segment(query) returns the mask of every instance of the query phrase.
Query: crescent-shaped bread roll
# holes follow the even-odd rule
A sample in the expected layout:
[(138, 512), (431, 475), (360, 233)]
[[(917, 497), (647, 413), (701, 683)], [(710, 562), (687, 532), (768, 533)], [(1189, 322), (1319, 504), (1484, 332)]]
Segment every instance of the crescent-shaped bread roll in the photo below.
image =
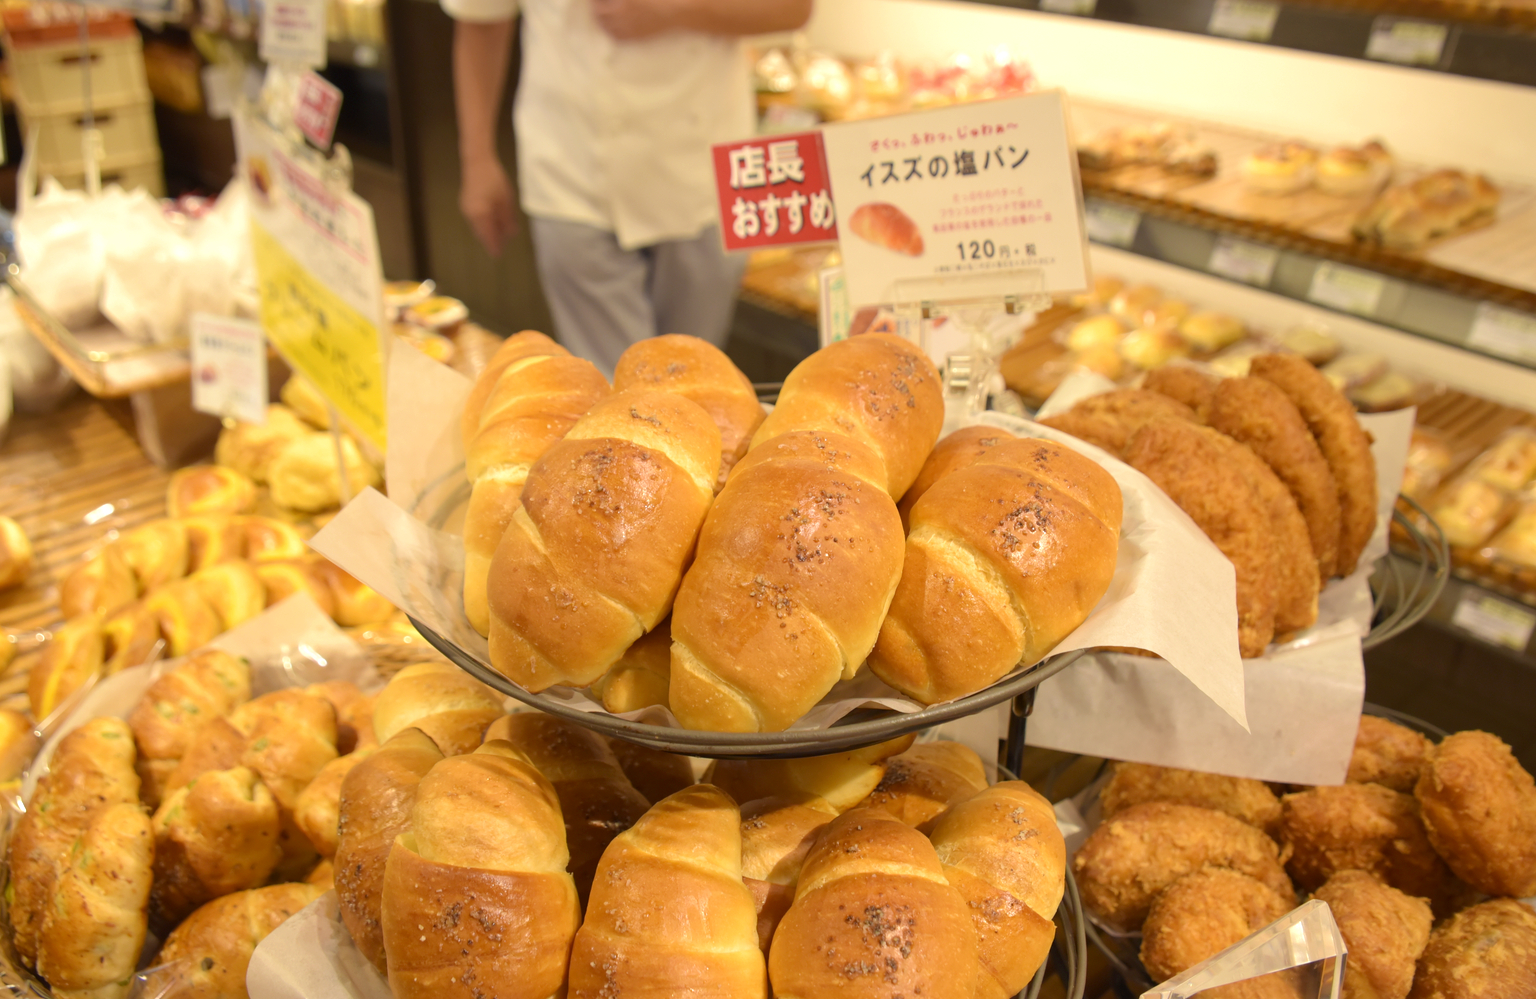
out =
[(804, 859), (822, 830), (837, 813), (823, 800), (788, 797), (770, 797), (746, 803), (741, 807), (742, 879), (752, 895), (757, 911), (758, 946), (767, 954), (776, 928), (792, 903)]
[(924, 245), (921, 233), (916, 223), (897, 207), (890, 203), (866, 203), (853, 211), (848, 222), (849, 228), (858, 236), (867, 241), (895, 252), (915, 257), (922, 256)]
[(887, 772), (891, 759), (912, 746), (916, 736), (906, 735), (866, 747), (821, 756), (777, 759), (717, 760), (705, 771), (704, 780), (721, 788), (738, 801), (747, 802), (770, 797), (783, 797), (799, 801), (822, 800), (833, 812), (842, 812), (855, 806), (874, 790)]
[(907, 824), (921, 829), (953, 803), (966, 799), (988, 786), (987, 776), (980, 757), (966, 745), (952, 741), (917, 743), (904, 752), (886, 761), (887, 768), (878, 786), (858, 805), (881, 809)]

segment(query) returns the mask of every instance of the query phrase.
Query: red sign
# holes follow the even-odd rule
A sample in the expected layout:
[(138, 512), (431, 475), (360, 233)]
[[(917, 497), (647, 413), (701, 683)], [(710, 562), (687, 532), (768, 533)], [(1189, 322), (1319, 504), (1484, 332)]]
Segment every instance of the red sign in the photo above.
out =
[(342, 92), (336, 87), (313, 71), (307, 71), (299, 79), (295, 101), (294, 122), (302, 134), (321, 150), (329, 150), (342, 101)]
[(754, 249), (773, 246), (836, 241), (836, 216), (831, 198), (821, 132), (807, 132), (799, 134), (768, 136), (713, 146), (713, 157), (723, 239), (726, 250)]

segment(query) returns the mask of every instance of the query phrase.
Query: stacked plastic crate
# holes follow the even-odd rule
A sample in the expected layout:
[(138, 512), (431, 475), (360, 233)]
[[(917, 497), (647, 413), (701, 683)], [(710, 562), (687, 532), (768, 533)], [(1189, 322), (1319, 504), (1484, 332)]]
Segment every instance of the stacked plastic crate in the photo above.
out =
[(86, 139), (92, 128), (99, 134), (98, 160), (102, 185), (117, 183), (126, 189), (145, 188), (157, 197), (164, 194), (164, 177), (151, 96), (146, 79), (141, 38), (132, 18), (122, 13), (70, 4), (44, 3), (4, 11), (5, 48), (25, 142), (31, 143), (38, 180), (50, 175), (69, 188), (86, 187)]

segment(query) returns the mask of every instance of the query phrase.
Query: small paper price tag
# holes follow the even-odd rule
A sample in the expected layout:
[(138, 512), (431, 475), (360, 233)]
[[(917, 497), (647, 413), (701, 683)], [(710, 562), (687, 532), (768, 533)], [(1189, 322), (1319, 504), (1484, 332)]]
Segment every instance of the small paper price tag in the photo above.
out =
[(254, 321), (196, 313), (191, 319), (191, 360), (193, 407), (198, 411), (220, 417), (231, 417), (250, 423), (265, 423), (268, 392), (265, 340), (261, 326)]
[(1083, 16), (1090, 16), (1094, 14), (1097, 0), (1040, 0), (1039, 9), (1044, 12)]
[(839, 267), (824, 268), (819, 272), (820, 308), (818, 316), (820, 346), (825, 347), (834, 342), (847, 338), (853, 316), (849, 302), (843, 269)]
[(259, 55), (264, 62), (318, 68), (326, 66), (326, 0), (268, 0), (264, 7), (259, 42)]
[(1467, 342), (1469, 346), (1525, 364), (1536, 364), (1536, 317), (1485, 303), (1479, 305)]
[(1133, 244), (1142, 218), (1140, 211), (1124, 206), (1098, 201), (1091, 201), (1085, 206), (1086, 227), (1090, 239), (1099, 243), (1127, 249)]
[(1280, 10), (1279, 3), (1268, 0), (1217, 0), (1207, 26), (1208, 33), (1224, 37), (1257, 42), (1267, 42), (1271, 38)]
[(1486, 642), (1518, 651), (1525, 649), (1536, 627), (1536, 612), (1483, 593), (1468, 591), (1460, 599), (1453, 613), (1452, 623)]
[(1272, 278), (1279, 258), (1278, 248), (1259, 245), (1225, 236), (1219, 238), (1212, 252), (1207, 268), (1213, 273), (1260, 287), (1268, 286)]
[(1307, 298), (1314, 303), (1365, 316), (1373, 316), (1379, 307), (1386, 285), (1385, 279), (1376, 274), (1325, 262), (1319, 265), (1314, 273)]
[(1440, 23), (1381, 16), (1374, 19), (1366, 50), (1367, 58), (1407, 65), (1435, 66), (1439, 63), (1445, 48), (1448, 35), (1448, 26)]
[(295, 99), (294, 120), (296, 126), (307, 139), (321, 150), (329, 150), (343, 98), (341, 90), (313, 71), (308, 71), (299, 78)]

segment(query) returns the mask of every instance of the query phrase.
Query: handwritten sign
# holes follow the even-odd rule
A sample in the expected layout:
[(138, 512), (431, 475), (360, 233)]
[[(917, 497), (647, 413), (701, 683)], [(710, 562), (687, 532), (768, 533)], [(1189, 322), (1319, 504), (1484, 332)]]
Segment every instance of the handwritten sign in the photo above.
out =
[(837, 240), (837, 220), (827, 180), (827, 170), (821, 132), (804, 132), (715, 145), (712, 150), (723, 241), (729, 251)]
[(268, 388), (265, 340), (261, 326), (248, 320), (197, 313), (191, 319), (191, 361), (193, 409), (219, 417), (232, 417), (249, 423), (265, 424)]
[(383, 378), (386, 343), (382, 318), (382, 281), (377, 237), (371, 208), (361, 198), (321, 177), (315, 164), (295, 155), (266, 125), (239, 117), (240, 164), (251, 186), (251, 239), (261, 301), (261, 324), (272, 344), (292, 366), (303, 372), (354, 426), (382, 449), (385, 445), (386, 423)]

